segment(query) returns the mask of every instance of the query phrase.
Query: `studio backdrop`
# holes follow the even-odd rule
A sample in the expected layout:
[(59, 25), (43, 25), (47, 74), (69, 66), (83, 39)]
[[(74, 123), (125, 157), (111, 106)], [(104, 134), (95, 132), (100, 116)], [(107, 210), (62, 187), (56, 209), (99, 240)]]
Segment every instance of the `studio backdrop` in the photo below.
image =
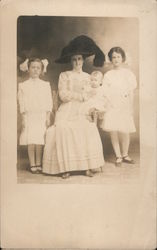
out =
[[(38, 57), (47, 59), (49, 63), (47, 68), (47, 72), (42, 78), (50, 82), (52, 90), (57, 90), (58, 78), (60, 73), (71, 68), (69, 64), (56, 64), (55, 59), (59, 58), (62, 48), (69, 43), (70, 40), (80, 35), (86, 35), (92, 38), (98, 45), (106, 55), (106, 62), (103, 67), (97, 69), (104, 73), (109, 70), (110, 66), (107, 55), (111, 47), (119, 46), (123, 48), (127, 55), (127, 63), (136, 76), (138, 84), (139, 82), (139, 35), (138, 18), (101, 17), (74, 17), (68, 16), (64, 17), (58, 16), (20, 16), (17, 21), (17, 79), (18, 83), (24, 81), (28, 77), (27, 74), (20, 71), (18, 66), (27, 58), (34, 57)], [(135, 92), (134, 105), (134, 116), (137, 132), (132, 135), (131, 150), (135, 150), (139, 151), (139, 83)], [(100, 131), (105, 153), (113, 152), (108, 134)], [(91, 73), (95, 68), (92, 63), (93, 59), (94, 58), (90, 57), (85, 60), (84, 69), (87, 73)], [(18, 114), (18, 138), (21, 130), (21, 123), (19, 113)]]

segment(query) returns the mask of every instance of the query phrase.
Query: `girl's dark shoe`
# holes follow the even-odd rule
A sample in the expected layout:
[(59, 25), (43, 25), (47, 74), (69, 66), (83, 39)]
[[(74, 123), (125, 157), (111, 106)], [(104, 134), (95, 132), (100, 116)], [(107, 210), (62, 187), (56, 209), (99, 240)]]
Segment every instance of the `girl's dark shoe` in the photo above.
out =
[(37, 167), (35, 166), (30, 166), (30, 172), (33, 174), (37, 174), (38, 172)]
[(123, 162), (130, 164), (135, 164), (135, 161), (133, 160), (127, 155), (128, 156), (124, 156), (123, 158)]
[(116, 157), (116, 162), (115, 163), (116, 167), (121, 167), (123, 159), (121, 158), (123, 157)]
[(36, 166), (37, 170), (38, 173), (42, 173), (42, 169), (41, 165), (37, 165), (39, 166)]

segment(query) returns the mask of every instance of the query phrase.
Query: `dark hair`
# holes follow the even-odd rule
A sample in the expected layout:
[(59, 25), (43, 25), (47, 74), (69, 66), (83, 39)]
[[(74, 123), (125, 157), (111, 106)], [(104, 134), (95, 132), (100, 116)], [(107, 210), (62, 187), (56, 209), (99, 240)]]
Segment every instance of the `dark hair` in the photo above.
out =
[(79, 55), (83, 56), (82, 57), (84, 61), (87, 57), (87, 56), (78, 52), (79, 53), (76, 53), (72, 55), (71, 56), (70, 58), (72, 59), (73, 56)]
[(124, 50), (120, 47), (114, 47), (112, 48), (111, 48), (108, 54), (108, 56), (111, 62), (112, 60), (112, 54), (115, 52), (121, 54), (123, 62), (126, 60), (126, 56)]
[(41, 66), (43, 72), (44, 66), (44, 65), (41, 59), (37, 58), (30, 58), (28, 62), (28, 68), (29, 68), (32, 62), (37, 62), (41, 63)]

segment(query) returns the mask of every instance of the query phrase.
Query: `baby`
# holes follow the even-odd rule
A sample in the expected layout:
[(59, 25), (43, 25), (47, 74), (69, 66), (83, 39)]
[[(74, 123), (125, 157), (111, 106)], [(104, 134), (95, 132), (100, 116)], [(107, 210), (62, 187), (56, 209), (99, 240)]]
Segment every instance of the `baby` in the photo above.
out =
[[(104, 96), (103, 93), (102, 85), (103, 75), (100, 71), (94, 71), (91, 73), (90, 80), (90, 90), (92, 87), (93, 91), (93, 95), (85, 102), (85, 110), (87, 118), (91, 121), (94, 121), (97, 125), (97, 120), (99, 120), (103, 119), (105, 111), (106, 101)], [(88, 90), (84, 90), (87, 91), (88, 93)]]

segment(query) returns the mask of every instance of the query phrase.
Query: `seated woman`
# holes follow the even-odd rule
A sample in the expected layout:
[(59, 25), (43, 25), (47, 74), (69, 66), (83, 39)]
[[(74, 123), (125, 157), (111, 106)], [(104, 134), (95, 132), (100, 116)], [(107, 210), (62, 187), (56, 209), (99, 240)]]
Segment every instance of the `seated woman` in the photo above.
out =
[[(89, 83), (89, 74), (82, 70), (84, 59), (89, 56), (95, 55), (94, 64), (95, 66), (99, 66), (103, 65), (105, 58), (104, 54), (94, 42), (93, 40), (86, 36), (79, 36), (70, 42), (62, 51), (61, 56), (56, 62), (59, 63), (67, 63), (71, 62), (72, 67), (71, 71), (62, 72), (59, 77), (58, 89), (60, 98), (62, 102), (56, 114), (55, 124), (47, 130), (46, 137), (46, 141), (43, 158), (43, 173), (56, 175), (61, 173), (63, 178), (68, 178), (71, 171), (85, 171), (86, 176), (92, 177), (93, 175), (92, 169), (101, 168), (104, 164), (104, 160), (101, 139), (95, 123), (88, 120), (84, 114), (80, 112), (81, 108), (85, 99), (83, 90), (85, 85)], [(90, 98), (93, 94), (92, 90), (88, 94)]]

